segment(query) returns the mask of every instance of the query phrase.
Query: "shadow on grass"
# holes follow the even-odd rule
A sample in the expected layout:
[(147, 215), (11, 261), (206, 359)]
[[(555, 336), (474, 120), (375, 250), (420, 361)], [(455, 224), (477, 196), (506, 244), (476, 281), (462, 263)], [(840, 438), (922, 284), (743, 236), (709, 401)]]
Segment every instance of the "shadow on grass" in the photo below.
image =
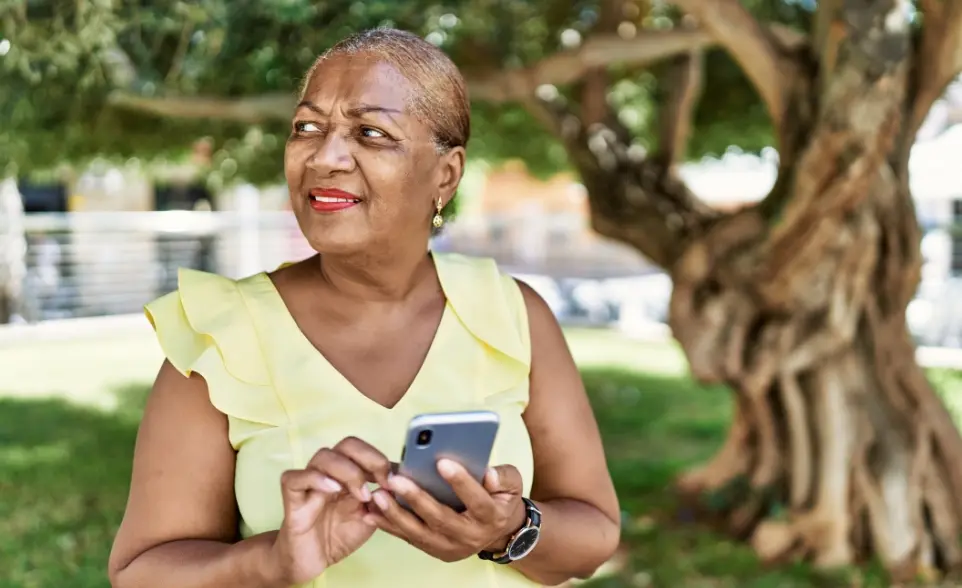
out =
[[(0, 587), (33, 588), (67, 586), (74, 588), (107, 587), (106, 563), (115, 530), (121, 519), (126, 500), (136, 430), (148, 392), (146, 385), (129, 385), (110, 391), (118, 401), (115, 411), (100, 411), (53, 399), (6, 399), (0, 394)], [(652, 514), (672, 511), (673, 497), (668, 485), (681, 470), (712, 455), (723, 439), (731, 412), (731, 397), (723, 387), (703, 388), (686, 379), (615, 369), (590, 369), (582, 371), (605, 442), (610, 466), (626, 514), (625, 543), (631, 553), (630, 564), (618, 575), (590, 583), (594, 587), (828, 587), (854, 585), (852, 580), (818, 574), (803, 566), (764, 570), (746, 546), (726, 541), (694, 525), (662, 524)], [(863, 578), (861, 586), (882, 586), (871, 578)]]
[(0, 397), (0, 567), (1, 585), (22, 588), (65, 586), (80, 588), (107, 587), (106, 564), (112, 540), (126, 501), (136, 429), (148, 390), (147, 386), (128, 386), (114, 391), (119, 401), (117, 410), (109, 412), (75, 405), (61, 399), (17, 399)]
[(683, 468), (711, 456), (723, 440), (731, 413), (730, 396), (724, 388), (701, 388), (688, 379), (613, 369), (588, 369), (581, 372), (605, 443), (610, 468), (625, 508), (632, 512), (657, 508), (665, 495), (665, 488)]

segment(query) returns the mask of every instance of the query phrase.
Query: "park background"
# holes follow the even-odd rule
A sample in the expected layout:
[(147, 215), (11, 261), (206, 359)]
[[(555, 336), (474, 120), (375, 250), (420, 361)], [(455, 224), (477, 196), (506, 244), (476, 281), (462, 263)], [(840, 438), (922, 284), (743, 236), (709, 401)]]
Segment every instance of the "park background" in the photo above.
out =
[(0, 1), (0, 587), (107, 587), (106, 558), (125, 503), (136, 424), (162, 355), (140, 310), (145, 301), (175, 289), (177, 267), (192, 267), (240, 278), (310, 254), (289, 211), (280, 160), (299, 79), (316, 55), (346, 34), (381, 24), (412, 30), (449, 53), (466, 74), (473, 100), (473, 136), (456, 211), (432, 247), (489, 257), (539, 291), (562, 323), (591, 397), (624, 511), (623, 548), (589, 585), (622, 587), (855, 586), (955, 582), (962, 562), (962, 494), (957, 425), (962, 419), (962, 232), (962, 3), (956, 0), (857, 2), (794, 0), (596, 0), (329, 1)]

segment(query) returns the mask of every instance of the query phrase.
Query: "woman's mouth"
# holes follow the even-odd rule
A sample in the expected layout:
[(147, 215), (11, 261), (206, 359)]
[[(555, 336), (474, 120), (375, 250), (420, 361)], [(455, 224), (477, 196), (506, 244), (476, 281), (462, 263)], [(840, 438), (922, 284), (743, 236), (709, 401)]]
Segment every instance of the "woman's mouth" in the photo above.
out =
[(318, 212), (327, 213), (336, 212), (350, 208), (361, 202), (361, 200), (351, 193), (342, 190), (331, 188), (317, 188), (311, 190), (309, 194), (309, 203), (312, 209)]

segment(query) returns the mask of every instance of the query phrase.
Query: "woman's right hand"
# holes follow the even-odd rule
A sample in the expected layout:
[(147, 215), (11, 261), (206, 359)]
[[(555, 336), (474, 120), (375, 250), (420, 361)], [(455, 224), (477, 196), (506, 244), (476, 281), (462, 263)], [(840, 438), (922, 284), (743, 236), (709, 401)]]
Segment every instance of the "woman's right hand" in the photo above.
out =
[(385, 487), (392, 463), (379, 451), (360, 439), (349, 436), (333, 447), (319, 450), (304, 469), (286, 471), (281, 479), (284, 508), (284, 520), (273, 545), (272, 558), (279, 584), (292, 585), (310, 581), (323, 573), (326, 568), (340, 561), (355, 551), (369, 539), (377, 527), (365, 517), (372, 494), (366, 485), (370, 481)]

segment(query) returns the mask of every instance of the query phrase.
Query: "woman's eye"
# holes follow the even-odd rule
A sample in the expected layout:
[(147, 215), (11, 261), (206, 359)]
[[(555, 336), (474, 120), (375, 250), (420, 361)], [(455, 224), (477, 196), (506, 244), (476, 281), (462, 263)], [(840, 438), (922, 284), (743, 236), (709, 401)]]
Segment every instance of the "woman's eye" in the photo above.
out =
[(370, 127), (363, 127), (360, 129), (362, 135), (366, 138), (385, 138), (386, 134), (374, 128)]
[(295, 124), (295, 128), (297, 132), (301, 132), (310, 133), (317, 132), (321, 129), (316, 124), (309, 122), (299, 122)]

